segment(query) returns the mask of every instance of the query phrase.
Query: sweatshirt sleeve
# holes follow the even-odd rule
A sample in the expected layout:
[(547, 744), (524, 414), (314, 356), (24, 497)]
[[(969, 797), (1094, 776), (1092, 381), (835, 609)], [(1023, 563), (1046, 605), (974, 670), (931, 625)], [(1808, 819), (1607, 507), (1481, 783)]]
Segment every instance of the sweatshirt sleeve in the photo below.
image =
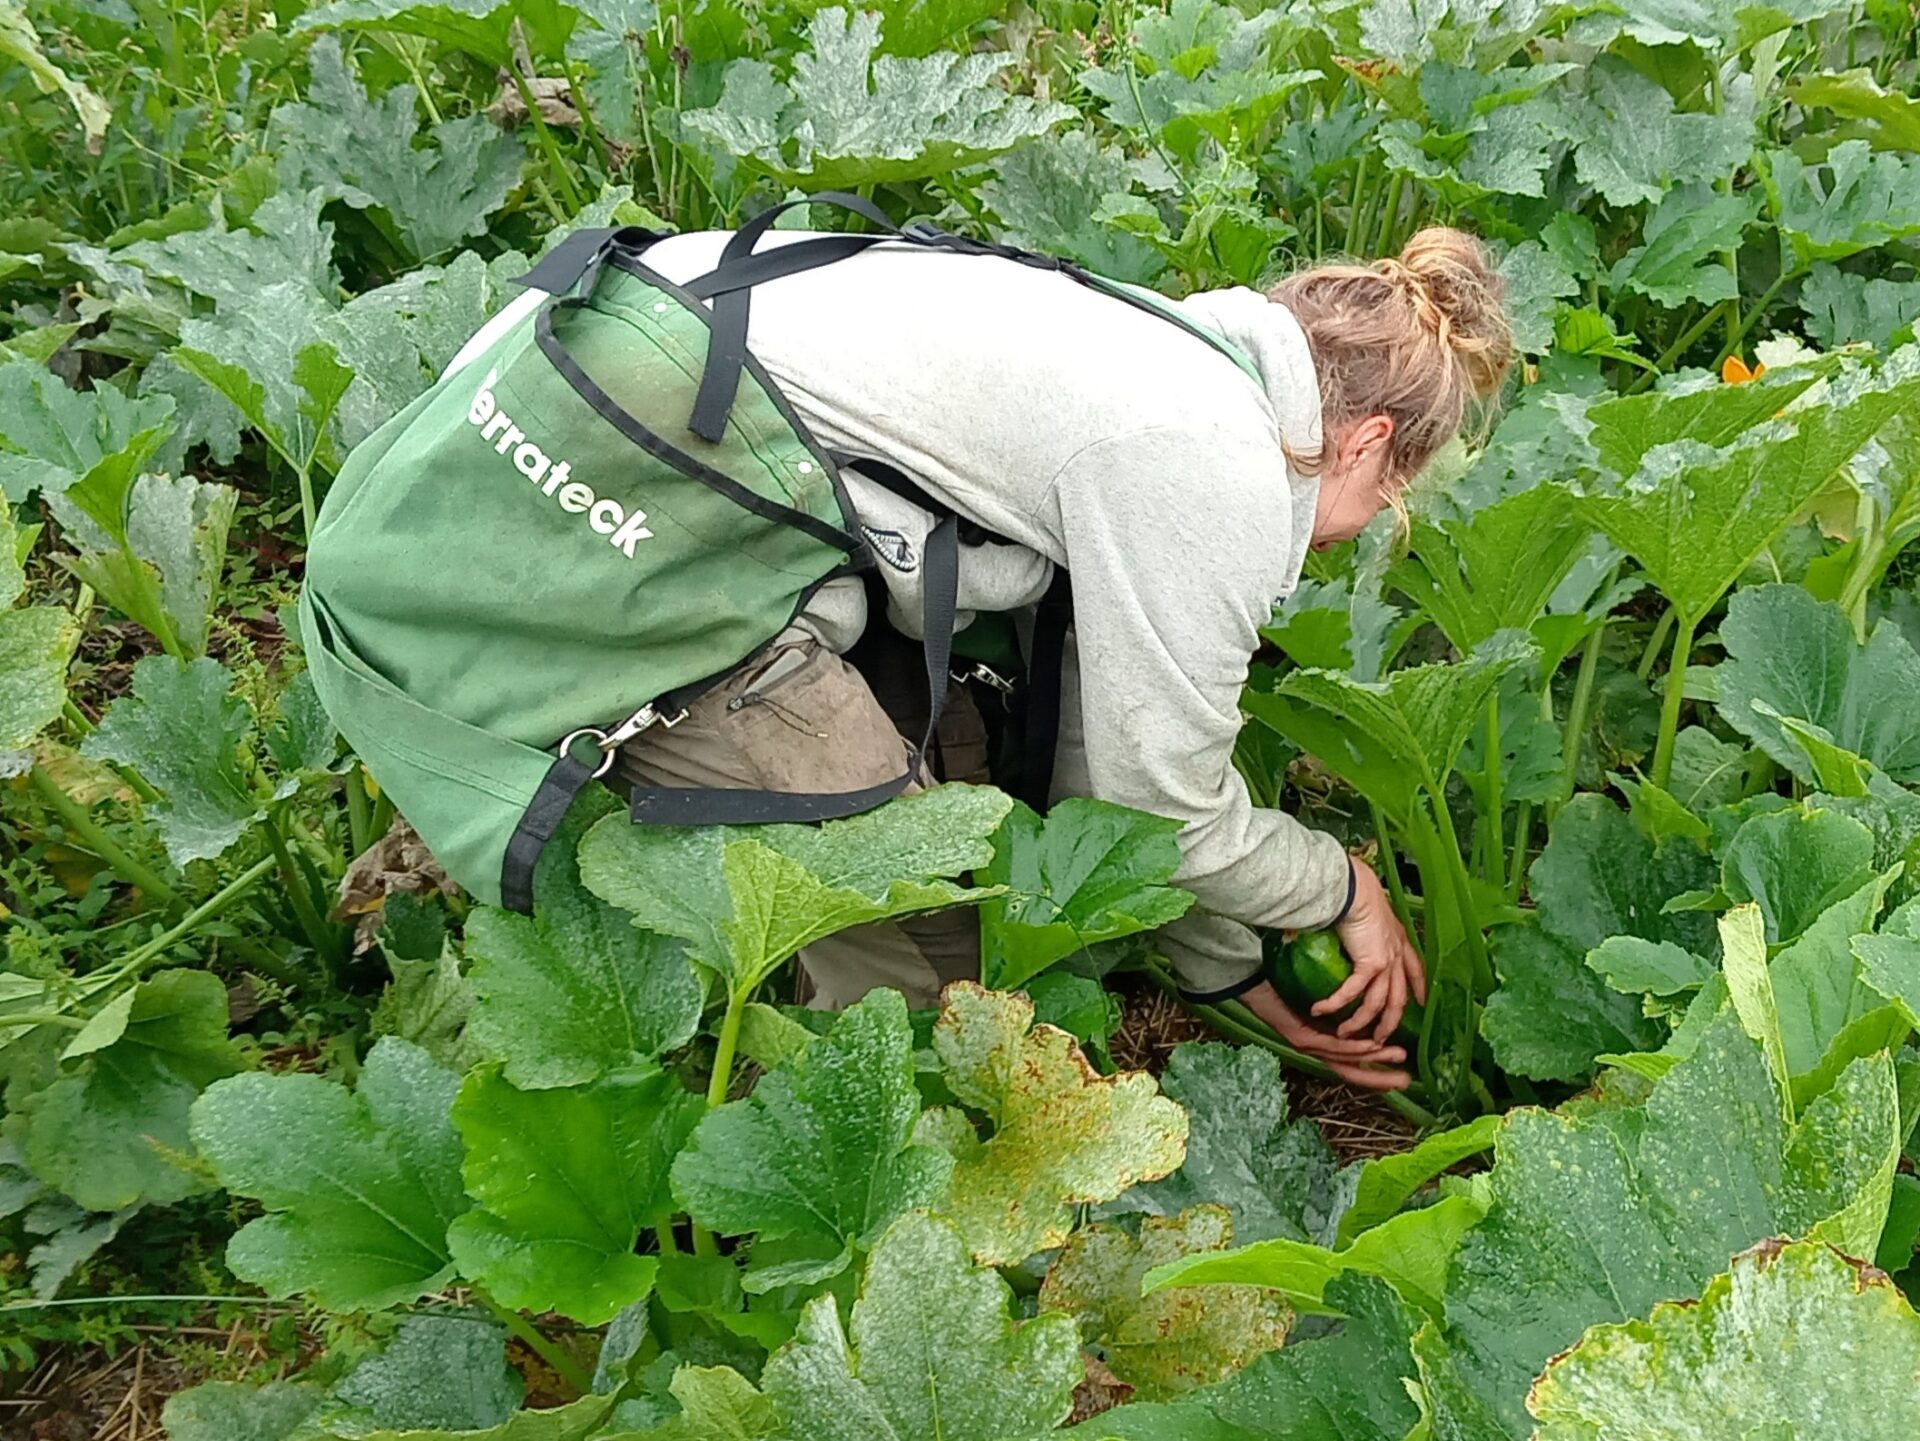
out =
[(1211, 926), (1181, 947), (1184, 987), (1199, 994), (1232, 993), (1258, 975), (1258, 945), (1244, 927), (1315, 929), (1334, 921), (1346, 904), (1351, 866), (1336, 837), (1309, 829), (1282, 811), (1255, 807), (1231, 758), (1242, 719), (1238, 704), (1261, 626), (1294, 577), (1286, 571), (1293, 522), (1286, 476), (1270, 447), (1160, 426), (1111, 438), (1083, 450), (1060, 472), (1053, 491), (1074, 597), (1083, 781), (1091, 795), (1183, 821), (1183, 864), (1176, 880), (1195, 894), (1199, 907), (1240, 926)]

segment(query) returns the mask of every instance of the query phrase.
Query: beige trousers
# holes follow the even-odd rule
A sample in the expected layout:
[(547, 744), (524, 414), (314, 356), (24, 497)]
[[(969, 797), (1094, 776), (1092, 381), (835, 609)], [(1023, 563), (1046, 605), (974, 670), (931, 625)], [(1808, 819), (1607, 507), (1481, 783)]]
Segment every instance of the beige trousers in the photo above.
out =
[[(790, 629), (753, 663), (702, 697), (672, 729), (656, 727), (620, 749), (609, 783), (821, 793), (857, 790), (893, 779), (906, 767), (909, 745), (859, 672), (804, 631)], [(815, 1008), (841, 1010), (878, 986), (897, 988), (913, 1008), (934, 1007), (946, 982), (979, 976), (978, 916), (970, 907), (850, 929), (808, 947), (801, 955), (796, 996)], [(945, 778), (978, 783), (987, 780), (985, 726), (966, 692), (956, 685), (949, 693), (940, 733)], [(916, 737), (924, 727), (924, 714), (902, 721)]]

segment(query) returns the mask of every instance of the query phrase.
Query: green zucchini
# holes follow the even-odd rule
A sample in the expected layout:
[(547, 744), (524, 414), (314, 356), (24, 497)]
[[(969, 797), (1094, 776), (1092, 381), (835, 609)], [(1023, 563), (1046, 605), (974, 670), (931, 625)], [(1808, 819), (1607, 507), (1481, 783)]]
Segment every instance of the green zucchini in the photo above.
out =
[[(1289, 943), (1282, 940), (1279, 932), (1269, 932), (1262, 945), (1271, 978), (1284, 1001), (1306, 1015), (1313, 1004), (1333, 995), (1351, 976), (1352, 968), (1333, 930), (1305, 932)], [(1417, 1042), (1424, 1023), (1424, 1008), (1410, 997), (1395, 1036), (1402, 1041)], [(1339, 1016), (1314, 1018), (1323, 1021), (1338, 1021)], [(1354, 1006), (1349, 1005), (1342, 1014), (1350, 1013)]]

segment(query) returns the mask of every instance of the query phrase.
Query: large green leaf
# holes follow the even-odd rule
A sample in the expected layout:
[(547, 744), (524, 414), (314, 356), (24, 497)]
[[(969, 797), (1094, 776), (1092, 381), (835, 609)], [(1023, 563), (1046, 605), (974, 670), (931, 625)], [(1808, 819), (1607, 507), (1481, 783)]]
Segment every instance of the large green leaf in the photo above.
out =
[(1748, 48), (1760, 40), (1796, 24), (1816, 20), (1846, 9), (1843, 0), (1768, 0), (1757, 4), (1744, 0), (1622, 0), (1618, 7), (1628, 34), (1650, 46), (1678, 46), (1691, 42), (1707, 52), (1732, 52)]
[(596, 8), (592, 3), (575, 6), (556, 0), (359, 0), (336, 0), (301, 15), (294, 23), (293, 30), (346, 30), (412, 35), (468, 53), (499, 69), (517, 62), (512, 45), (516, 26), (523, 27), (538, 59), (559, 59), (582, 14)]
[(817, 190), (917, 180), (977, 164), (1045, 132), (1075, 113), (1067, 105), (1010, 94), (994, 80), (1012, 61), (1007, 53), (936, 54), (914, 59), (879, 54), (880, 16), (835, 7), (816, 12), (809, 24), (809, 49), (793, 58), (790, 83), (781, 84), (764, 60), (739, 60), (730, 65), (718, 105), (686, 112), (682, 122), (723, 152), (781, 182)]
[(1716, 181), (1750, 157), (1755, 132), (1750, 104), (1730, 104), (1723, 113), (1678, 112), (1672, 96), (1664, 88), (1614, 56), (1603, 56), (1590, 68), (1590, 92), (1584, 102), (1574, 101), (1570, 119), (1578, 134), (1574, 150), (1576, 173), (1615, 206), (1658, 201), (1673, 184)]
[[(232, 308), (209, 319), (189, 319), (181, 325), (181, 344), (170, 353), (172, 359), (230, 402), (247, 423), (294, 465), (326, 453), (327, 424), (345, 386), (335, 379), (339, 362), (322, 332), (335, 313), (300, 282), (281, 282), (258, 291), (246, 306)], [(314, 393), (315, 366), (336, 382), (323, 397)]]
[(1920, 688), (1920, 658), (1897, 625), (1883, 621), (1862, 645), (1856, 642), (1847, 614), (1837, 605), (1817, 600), (1798, 585), (1767, 585), (1739, 591), (1731, 600), (1720, 634), (1729, 659), (1713, 669), (1717, 706), (1723, 719), (1806, 783), (1815, 780), (1809, 755), (1782, 727), (1776, 716), (1805, 720), (1822, 728), (1836, 745), (1871, 761), (1898, 781), (1920, 781), (1920, 716), (1909, 701)]
[(505, 1330), (477, 1313), (415, 1314), (404, 1319), (385, 1349), (361, 1362), (336, 1385), (316, 1416), (329, 1434), (360, 1435), (379, 1429), (477, 1431), (503, 1424), (521, 1403), (525, 1385), (507, 1362)]
[(1685, 839), (1653, 843), (1605, 796), (1577, 795), (1555, 818), (1548, 844), (1528, 872), (1538, 924), (1502, 927), (1493, 934), (1493, 956), (1501, 984), (1488, 1002), (1481, 1028), (1502, 1067), (1533, 1078), (1575, 1080), (1588, 1074), (1597, 1055), (1653, 1048), (1662, 1036), (1658, 1026), (1643, 1014), (1639, 999), (1610, 988), (1587, 962), (1588, 955), (1614, 937), (1631, 936), (1701, 954), (1712, 950), (1712, 927), (1706, 916), (1666, 913), (1662, 907), (1671, 897), (1713, 884), (1711, 860)]
[(1710, 448), (1730, 447), (1814, 387), (1836, 362), (1829, 361), (1773, 370), (1745, 385), (1731, 386), (1697, 373), (1676, 384), (1625, 397), (1609, 397), (1590, 406), (1584, 413), (1593, 455), (1603, 468), (1623, 478), (1632, 476), (1651, 451), (1681, 441), (1693, 441)]
[(1484, 1215), (1485, 1205), (1469, 1194), (1452, 1194), (1429, 1205), (1400, 1213), (1358, 1234), (1350, 1244), (1337, 1249), (1277, 1238), (1218, 1254), (1190, 1257), (1161, 1265), (1146, 1276), (1145, 1285), (1151, 1293), (1164, 1287), (1205, 1284), (1252, 1285), (1277, 1289), (1302, 1311), (1327, 1311), (1324, 1292), (1335, 1276), (1352, 1273), (1374, 1275), (1386, 1281), (1410, 1304), (1438, 1316), (1448, 1267), (1464, 1236)]
[(1452, 1418), (1437, 1434), (1527, 1438), (1524, 1397), (1540, 1368), (1594, 1324), (1632, 1320), (1660, 1301), (1695, 1297), (1736, 1252), (1774, 1234), (1817, 1234), (1870, 1255), (1890, 1189), (1900, 1129), (1891, 1062), (1884, 1056), (1856, 1063), (1789, 1128), (1767, 1062), (1730, 1010), (1722, 1010), (1691, 1055), (1658, 1082), (1632, 1127), (1611, 1125), (1605, 1111), (1576, 1117), (1528, 1110), (1513, 1112), (1497, 1142), (1486, 1217), (1461, 1245), (1448, 1282), (1444, 1326), (1422, 1338), (1420, 1348), (1429, 1394)]
[(1859, 275), (1819, 261), (1799, 289), (1797, 303), (1805, 315), (1804, 328), (1811, 340), (1824, 347), (1834, 348), (1863, 342), (1886, 350), (1903, 331), (1910, 337), (1912, 324), (1920, 317), (1920, 282)]
[(994, 857), (983, 873), (986, 881), (1005, 890), (981, 907), (982, 982), (994, 989), (1013, 989), (1061, 959), (1101, 942), (1155, 929), (1183, 915), (1193, 902), (1190, 894), (1169, 884), (1182, 859), (1176, 838), (1183, 824), (1099, 800), (1071, 797), (1054, 806), (1045, 819), (1017, 802), (994, 836)]
[(729, 988), (745, 994), (807, 944), (848, 927), (982, 899), (994, 893), (948, 880), (991, 862), (991, 837), (1012, 801), (992, 789), (952, 785), (896, 800), (866, 814), (821, 825), (687, 829), (632, 826), (618, 815), (599, 822), (580, 845), (580, 870), (587, 888), (633, 915), (638, 926), (686, 940), (691, 958), (721, 974)]
[(1161, 1078), (1161, 1091), (1188, 1111), (1189, 1128), (1185, 1160), (1173, 1175), (1128, 1189), (1108, 1210), (1117, 1213), (1140, 1212), (1168, 1218), (1200, 1204), (1223, 1206), (1232, 1218), (1234, 1236), (1243, 1244), (1280, 1236), (1302, 1241), (1326, 1240), (1336, 1212), (1336, 1164), (1317, 1126), (1305, 1119), (1289, 1122), (1286, 1084), (1277, 1058), (1260, 1048), (1191, 1042), (1176, 1047)]
[(983, 186), (983, 195), (1000, 221), (999, 235), (1010, 243), (1070, 258), (1097, 274), (1132, 283), (1150, 284), (1166, 267), (1158, 251), (1140, 239), (1094, 218), (1103, 201), (1110, 195), (1128, 193), (1133, 174), (1123, 153), (1102, 149), (1097, 139), (1084, 130), (1070, 130), (1057, 137), (1043, 136), (1020, 145), (998, 159), (994, 179)]
[(1889, 420), (1920, 401), (1920, 349), (1891, 357), (1881, 373), (1843, 376), (1832, 381), (1822, 402), (1755, 428), (1730, 448), (1711, 451), (1697, 441), (1676, 442), (1645, 453), (1638, 469), (1617, 493), (1587, 496), (1582, 509), (1618, 545), (1630, 553), (1688, 621), (1696, 623), (1787, 525), (1813, 501), (1833, 474)]
[(1775, 946), (1797, 939), (1828, 907), (1857, 892), (1873, 878), (1874, 841), (1871, 832), (1859, 822), (1831, 810), (1784, 809), (1753, 817), (1742, 825), (1726, 848), (1722, 865), (1722, 888), (1733, 903), (1757, 902), (1766, 921), (1766, 940)]
[(0, 1137), (0, 1218), (12, 1218), (28, 1243), (23, 1265), (34, 1301), (52, 1301), (78, 1268), (114, 1238), (125, 1223), (144, 1208), (140, 1202), (113, 1213), (98, 1213), (83, 1209), (29, 1171), (19, 1143), (10, 1137)]
[(1173, 1402), (1126, 1404), (1075, 1427), (1070, 1434), (1091, 1441), (1395, 1441), (1410, 1434), (1420, 1416), (1401, 1379), (1414, 1374), (1410, 1343), (1419, 1316), (1375, 1277), (1343, 1274), (1327, 1284), (1326, 1302), (1346, 1317), (1336, 1335), (1294, 1344), (1258, 1357), (1235, 1376)]
[(994, 993), (961, 981), (950, 986), (932, 1039), (947, 1085), (958, 1100), (985, 1115), (993, 1131), (984, 1141), (958, 1107), (927, 1112), (915, 1139), (940, 1146), (956, 1157), (951, 1189), (940, 1210), (959, 1225), (977, 1261), (1008, 1266), (1064, 1241), (1072, 1228), (1072, 1207), (1111, 1200), (1135, 1183), (1169, 1176), (1183, 1161), (1188, 1117), (1142, 1071), (1099, 1077), (1066, 1034), (1046, 1025), (1029, 1031), (1033, 1006), (1020, 994)]
[(135, 664), (131, 695), (115, 701), (81, 748), (85, 756), (131, 766), (164, 798), (149, 811), (175, 864), (219, 856), (243, 834), (260, 811), (243, 768), (241, 745), (253, 728), (253, 715), (245, 700), (230, 693), (234, 678), (220, 662), (204, 657), (185, 664), (166, 656), (148, 656)]
[(843, 1329), (834, 1297), (820, 1295), (803, 1311), (794, 1341), (768, 1361), (761, 1383), (785, 1422), (781, 1435), (797, 1441), (990, 1441), (1048, 1431), (1065, 1418), (1083, 1371), (1075, 1326), (1064, 1316), (1046, 1315), (1017, 1325), (1008, 1317), (1009, 1292), (994, 1272), (970, 1268), (961, 1235), (944, 1222), (915, 1212), (897, 1220), (876, 1246), (848, 1328)]
[(1692, 302), (1711, 304), (1736, 298), (1737, 282), (1722, 260), (1723, 253), (1739, 250), (1744, 230), (1753, 220), (1759, 205), (1753, 197), (1716, 194), (1704, 182), (1671, 190), (1644, 222), (1640, 243), (1614, 264), (1608, 281), (1616, 293), (1638, 292), (1671, 309)]
[(1862, 122), (1873, 144), (1884, 149), (1920, 152), (1920, 99), (1881, 86), (1870, 69), (1862, 68), (1839, 73), (1813, 74), (1797, 82), (1790, 91), (1794, 99), (1804, 106), (1828, 109), (1843, 118)]
[(217, 309), (246, 307), (263, 288), (284, 282), (300, 283), (330, 306), (338, 295), (338, 282), (332, 260), (334, 227), (320, 218), (326, 196), (318, 191), (278, 193), (267, 198), (254, 211), (245, 228), (227, 229), (222, 207), (213, 207), (214, 225), (136, 243), (114, 253), (116, 260), (136, 265), (148, 274), (163, 277), (215, 302)]
[(279, 154), (283, 183), (319, 188), (359, 210), (373, 210), (416, 261), (430, 260), (485, 231), (488, 220), (516, 187), (525, 151), (482, 114), (447, 120), (431, 127), (429, 146), (416, 146), (415, 91), (411, 85), (396, 85), (373, 101), (343, 62), (338, 41), (325, 35), (307, 52), (311, 77), (304, 100), (277, 106), (269, 120), (269, 135)]
[(871, 1247), (888, 1225), (907, 1211), (936, 1203), (953, 1164), (946, 1153), (910, 1142), (921, 1111), (906, 1006), (898, 992), (879, 988), (845, 1012), (830, 1031), (765, 1075), (747, 1098), (721, 1107), (704, 1118), (672, 1167), (674, 1193), (696, 1222), (720, 1232), (816, 1242), (830, 1259), (812, 1268), (811, 1282), (843, 1270), (856, 1246)]
[(1834, 261), (1920, 232), (1920, 160), (1889, 154), (1874, 154), (1865, 140), (1847, 140), (1834, 147), (1819, 166), (1809, 166), (1789, 149), (1770, 155), (1773, 181), (1780, 196), (1779, 225), (1789, 234), (1803, 262), (1813, 259)]
[(175, 1393), (165, 1401), (160, 1417), (169, 1441), (282, 1441), (296, 1433), (320, 1402), (319, 1388), (307, 1382), (272, 1381), (258, 1387), (238, 1382), (209, 1381)]
[(584, 1441), (605, 1435), (602, 1428), (615, 1404), (613, 1396), (589, 1395), (566, 1405), (550, 1409), (517, 1411), (499, 1425), (476, 1431), (416, 1430), (383, 1429), (356, 1434), (356, 1441)]
[(91, 1211), (113, 1211), (141, 1200), (171, 1203), (204, 1188), (204, 1182), (191, 1171), (188, 1111), (204, 1087), (239, 1070), (241, 1058), (228, 1040), (226, 987), (208, 971), (169, 970), (124, 992), (110, 1002), (68, 1046), (61, 1078), (26, 1102), (25, 1156), (34, 1172)]
[(390, 1037), (377, 1041), (360, 1072), (357, 1094), (310, 1074), (246, 1074), (215, 1084), (194, 1104), (191, 1129), (195, 1144), (229, 1192), (261, 1202), (268, 1214), (245, 1225), (227, 1245), (227, 1263), (236, 1275), (279, 1297), (301, 1293), (330, 1310), (350, 1311), (404, 1304), (445, 1286), (454, 1275), (445, 1235), (449, 1224), (470, 1205), (460, 1180), (460, 1142), (449, 1116), (460, 1080), (407, 1042)]
[(1361, 1163), (1350, 1206), (1340, 1216), (1336, 1241), (1341, 1247), (1351, 1244), (1359, 1235), (1389, 1219), (1425, 1184), (1461, 1161), (1490, 1149), (1501, 1125), (1498, 1116), (1486, 1115), (1460, 1126), (1430, 1134), (1412, 1149), (1374, 1158)]
[(1583, 1441), (1618, 1434), (1654, 1441), (1716, 1441), (1720, 1438), (1806, 1438), (1843, 1435), (1856, 1441), (1896, 1441), (1920, 1430), (1920, 1317), (1884, 1275), (1819, 1243), (1784, 1244), (1775, 1240), (1734, 1258), (1731, 1271), (1711, 1281), (1697, 1303), (1657, 1304), (1646, 1319), (1596, 1327), (1548, 1366), (1528, 1397), (1528, 1409), (1541, 1422), (1536, 1441)]
[(1264, 45), (1285, 12), (1270, 9), (1245, 18), (1234, 7), (1209, 0), (1175, 0), (1166, 12), (1146, 11), (1133, 26), (1131, 53), (1123, 55), (1115, 69), (1083, 69), (1077, 77), (1080, 85), (1104, 101), (1106, 117), (1122, 129), (1142, 130), (1162, 137), (1177, 155), (1192, 159), (1206, 140), (1239, 151), (1252, 145), (1291, 92), (1321, 77), (1319, 71), (1275, 68), (1266, 58)]
[(1162, 1400), (1227, 1378), (1260, 1354), (1276, 1350), (1285, 1342), (1292, 1314), (1279, 1294), (1256, 1285), (1218, 1284), (1164, 1287), (1143, 1296), (1143, 1281), (1150, 1270), (1187, 1258), (1219, 1252), (1232, 1242), (1232, 1223), (1223, 1207), (1200, 1205), (1173, 1218), (1148, 1218), (1136, 1237), (1117, 1227), (1091, 1226), (1075, 1233), (1049, 1269), (1038, 1298), (1041, 1311), (1068, 1314), (1079, 1324), (1082, 1341), (1098, 1345), (1110, 1369), (1142, 1400)]
[(1548, 481), (1459, 518), (1415, 512), (1411, 524), (1411, 556), (1392, 571), (1389, 580), (1419, 603), (1459, 651), (1466, 654), (1501, 630), (1526, 630), (1542, 615), (1551, 596), (1586, 549), (1591, 535), (1575, 513), (1574, 498), (1566, 489)]
[(21, 5), (6, 0), (0, 7), (0, 55), (20, 66), (39, 91), (49, 94), (60, 93), (67, 99), (81, 123), (89, 154), (97, 154), (111, 117), (111, 107), (87, 85), (70, 77), (47, 56), (32, 22)]
[(1438, 794), (1473, 726), (1483, 722), (1485, 702), (1507, 672), (1531, 660), (1535, 650), (1523, 635), (1499, 633), (1460, 662), (1430, 664), (1393, 671), (1383, 682), (1363, 683), (1335, 670), (1297, 670), (1286, 674), (1275, 693), (1248, 692), (1242, 708), (1302, 748), (1391, 814), (1406, 815), (1413, 809), (1421, 789)]
[(13, 607), (26, 588), (11, 507), (0, 498), (0, 752), (23, 749), (62, 712), (66, 698), (65, 679), (69, 662), (81, 631), (72, 614), (58, 607)]
[(452, 1224), (447, 1239), (461, 1271), (506, 1305), (534, 1311), (554, 1310), (590, 1325), (602, 1324), (649, 1290), (659, 1261), (633, 1253), (641, 1229), (663, 1224), (675, 1210), (668, 1186), (669, 1167), (702, 1113), (703, 1104), (674, 1077), (649, 1067), (613, 1072), (586, 1086), (525, 1092), (510, 1085), (495, 1067), (469, 1073), (451, 1112), (465, 1146), (464, 1183), (476, 1206)]
[[(467, 1028), (468, 1039), (503, 1062), (507, 1081), (522, 1089), (583, 1084), (616, 1069), (652, 1060), (690, 1040), (698, 1026), (704, 996), (679, 940), (635, 928), (627, 915), (581, 887), (575, 854), (584, 814), (570, 822), (544, 849), (534, 880), (534, 909), (531, 917), (489, 907), (476, 910), (468, 919), (465, 940), (475, 1000)], [(613, 808), (610, 796), (594, 813)]]
[(36, 492), (57, 494), (75, 483), (106, 458), (129, 448), (141, 433), (169, 425), (174, 407), (170, 398), (161, 395), (130, 400), (122, 391), (107, 383), (88, 391), (74, 391), (41, 364), (15, 358), (0, 365), (0, 489), (10, 501), (23, 502)]

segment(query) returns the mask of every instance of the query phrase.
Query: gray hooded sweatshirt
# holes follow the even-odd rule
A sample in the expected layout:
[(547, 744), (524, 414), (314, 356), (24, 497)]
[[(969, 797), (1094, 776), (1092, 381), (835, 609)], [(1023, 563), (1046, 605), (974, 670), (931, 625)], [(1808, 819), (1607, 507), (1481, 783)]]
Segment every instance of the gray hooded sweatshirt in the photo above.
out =
[[(1054, 273), (1008, 261), (885, 243), (847, 260), (754, 289), (748, 345), (825, 447), (893, 464), (930, 494), (1013, 544), (962, 549), (961, 608), (1010, 611), (1039, 599), (1058, 564), (1072, 573), (1075, 633), (1065, 689), (1055, 795), (1088, 795), (1183, 821), (1180, 884), (1196, 894), (1197, 909), (1162, 936), (1185, 990), (1199, 998), (1235, 994), (1260, 977), (1259, 941), (1250, 927), (1316, 929), (1338, 916), (1349, 894), (1349, 865), (1340, 843), (1279, 811), (1255, 807), (1232, 762), (1241, 694), (1260, 627), (1296, 585), (1310, 538), (1317, 486), (1286, 459), (1319, 448), (1321, 405), (1305, 336), (1287, 309), (1244, 287), (1191, 295), (1181, 307), (1250, 357), (1260, 382), (1183, 328)], [(932, 517), (853, 472), (847, 486), (864, 524), (902, 534), (915, 563)], [(805, 619), (830, 645), (843, 650), (866, 623), (864, 590), (854, 580), (823, 588)], [(696, 232), (657, 242), (646, 262), (680, 283), (713, 268), (726, 235)], [(912, 632), (920, 610), (918, 565), (884, 566), (895, 622)], [(763, 247), (802, 237), (786, 231), (770, 234)]]

